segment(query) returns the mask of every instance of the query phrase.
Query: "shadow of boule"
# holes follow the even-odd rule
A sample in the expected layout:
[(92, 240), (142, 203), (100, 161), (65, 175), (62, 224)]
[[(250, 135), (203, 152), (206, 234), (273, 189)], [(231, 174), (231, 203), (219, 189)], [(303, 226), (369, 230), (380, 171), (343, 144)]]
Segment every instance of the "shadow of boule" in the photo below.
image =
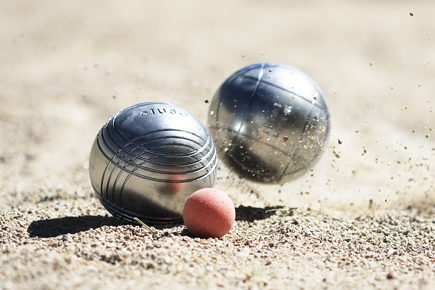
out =
[(72, 217), (66, 217), (53, 219), (34, 221), (30, 224), (27, 230), (30, 236), (35, 237), (47, 238), (59, 236), (67, 234), (73, 234), (91, 229), (98, 228), (104, 226), (113, 226), (124, 225), (125, 223), (114, 217), (102, 216), (92, 216), (88, 216)]
[(236, 221), (243, 221), (252, 222), (256, 220), (261, 220), (269, 218), (271, 215), (275, 215), (276, 211), (283, 208), (283, 206), (279, 206), (269, 207), (269, 206), (262, 208), (257, 207), (245, 206), (242, 205), (236, 208)]

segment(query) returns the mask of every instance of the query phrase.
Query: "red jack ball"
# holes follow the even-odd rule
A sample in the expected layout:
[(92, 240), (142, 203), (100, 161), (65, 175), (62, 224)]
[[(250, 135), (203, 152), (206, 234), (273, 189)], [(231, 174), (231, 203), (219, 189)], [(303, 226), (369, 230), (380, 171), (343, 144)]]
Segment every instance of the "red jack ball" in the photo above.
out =
[(229, 232), (235, 220), (235, 208), (233, 203), (227, 194), (217, 189), (211, 188), (203, 188), (193, 193), (187, 200), (184, 206), (183, 213), (184, 222), (188, 230), (192, 235), (205, 238), (212, 237), (220, 238)]

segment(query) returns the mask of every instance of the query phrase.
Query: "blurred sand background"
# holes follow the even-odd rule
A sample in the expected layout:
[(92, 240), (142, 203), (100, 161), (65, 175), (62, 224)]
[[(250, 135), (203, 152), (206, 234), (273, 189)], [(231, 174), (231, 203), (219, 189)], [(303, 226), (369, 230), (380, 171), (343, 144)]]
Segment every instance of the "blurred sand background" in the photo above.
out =
[[(328, 217), (352, 219), (358, 216), (391, 216), (404, 209), (412, 217), (420, 216), (429, 229), (434, 229), (435, 84), (435, 1), (214, 1), (17, 1), (0, 1), (0, 202), (1, 240), (0, 289), (49, 289), (58, 288), (108, 289), (124, 287), (151, 289), (159, 287), (150, 275), (139, 282), (129, 276), (113, 278), (115, 265), (98, 260), (96, 265), (71, 263), (81, 271), (59, 271), (52, 265), (59, 257), (52, 257), (49, 246), (42, 255), (47, 261), (37, 265), (50, 268), (45, 274), (33, 269), (35, 245), (46, 242), (46, 238), (62, 239), (79, 233), (81, 228), (55, 222), (67, 217), (74, 223), (84, 216), (102, 216), (91, 220), (96, 224), (84, 225), (82, 232), (103, 223), (112, 232), (117, 226), (116, 221), (108, 217), (93, 195), (88, 176), (88, 156), (95, 135), (108, 118), (121, 109), (139, 102), (152, 101), (168, 102), (189, 110), (205, 124), (210, 100), (221, 83), (236, 70), (252, 63), (270, 61), (286, 63), (302, 70), (312, 77), (323, 90), (332, 115), (332, 127), (328, 148), (312, 173), (282, 186), (259, 185), (240, 180), (221, 165), (216, 186), (230, 195), (236, 206), (263, 208), (276, 206), (295, 207), (301, 216), (314, 211), (314, 220)], [(423, 257), (427, 263), (418, 274), (388, 279), (363, 275), (370, 270), (364, 267), (355, 275), (371, 281), (368, 285), (337, 274), (326, 287), (330, 289), (352, 288), (389, 289), (430, 289), (435, 286), (434, 257), (426, 251)], [(209, 284), (198, 283), (202, 278), (183, 284), (177, 275), (166, 274), (158, 267), (141, 271), (139, 276), (145, 277), (153, 272), (162, 284), (175, 288), (284, 288), (292, 286), (308, 289), (324, 287), (306, 279), (293, 284), (283, 278), (264, 284), (233, 284), (241, 277), (211, 279)], [(74, 227), (70, 232), (64, 228), (52, 235), (30, 235), (29, 226), (43, 220), (51, 220), (54, 227)], [(90, 267), (96, 267), (101, 284), (87, 281)], [(292, 271), (290, 276), (304, 275), (306, 264)], [(238, 236), (237, 226), (226, 241), (230, 243)], [(388, 267), (375, 262), (370, 271), (379, 267), (388, 274)], [(326, 270), (320, 266), (319, 271), (311, 275), (321, 278)], [(428, 244), (433, 243), (435, 231), (429, 231)], [(73, 251), (68, 257), (87, 260)], [(18, 231), (24, 236), (16, 241), (13, 237)], [(31, 263), (18, 262), (26, 256)], [(168, 229), (179, 232), (181, 226)], [(18, 264), (9, 263), (15, 256)], [(70, 281), (69, 287), (61, 281)]]

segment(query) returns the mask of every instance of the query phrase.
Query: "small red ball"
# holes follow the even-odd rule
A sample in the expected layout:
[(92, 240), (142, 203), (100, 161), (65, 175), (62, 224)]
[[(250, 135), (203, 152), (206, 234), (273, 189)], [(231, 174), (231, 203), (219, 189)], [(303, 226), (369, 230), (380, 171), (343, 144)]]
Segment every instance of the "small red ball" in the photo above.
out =
[(184, 206), (183, 213), (184, 222), (188, 230), (192, 235), (205, 238), (212, 237), (220, 238), (229, 232), (235, 220), (235, 208), (233, 203), (227, 194), (217, 189), (211, 188), (203, 188), (193, 193), (187, 200)]

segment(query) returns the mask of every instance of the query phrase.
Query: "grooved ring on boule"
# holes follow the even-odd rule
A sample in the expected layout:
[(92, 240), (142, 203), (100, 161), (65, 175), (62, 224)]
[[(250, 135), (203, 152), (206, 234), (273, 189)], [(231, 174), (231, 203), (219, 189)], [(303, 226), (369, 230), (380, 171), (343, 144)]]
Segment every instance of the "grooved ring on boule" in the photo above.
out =
[(256, 63), (243, 68), (231, 75), (218, 89), (212, 99), (210, 104), (208, 120), (209, 131), (217, 150), (218, 157), (231, 169), (242, 177), (257, 182), (282, 184), (293, 180), (303, 175), (315, 165), (320, 158), (326, 145), (330, 129), (330, 116), (326, 102), (320, 89), (311, 78), (296, 68), (281, 63)]
[(156, 224), (182, 222), (182, 214), (184, 203), (191, 194), (201, 188), (213, 186), (216, 179), (217, 161), (216, 151), (211, 138), (204, 126), (189, 112), (176, 106), (164, 103), (150, 102), (133, 105), (120, 111), (110, 118), (98, 133), (93, 144), (90, 155), (89, 167), (91, 182), (95, 192), (104, 207), (115, 216), (128, 222), (134, 222), (135, 217), (148, 224)]

